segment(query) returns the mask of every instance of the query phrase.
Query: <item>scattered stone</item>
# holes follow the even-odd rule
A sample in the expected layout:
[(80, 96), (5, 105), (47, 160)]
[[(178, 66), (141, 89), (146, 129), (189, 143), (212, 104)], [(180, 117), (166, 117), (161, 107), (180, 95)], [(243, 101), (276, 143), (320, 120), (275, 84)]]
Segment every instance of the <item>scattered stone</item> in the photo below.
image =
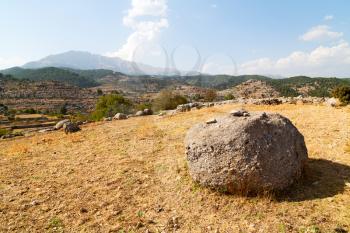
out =
[(33, 200), (31, 203), (32, 206), (35, 206), (40, 205), (40, 202), (36, 200)]
[(144, 115), (152, 115), (153, 113), (154, 112), (150, 109), (144, 109), (143, 112)]
[(232, 117), (235, 116), (243, 116), (242, 111), (234, 111), (231, 115), (217, 120), (216, 125), (208, 124), (199, 124), (190, 129), (185, 140), (187, 158), (189, 163), (190, 174), (194, 180), (204, 186), (225, 192), (234, 193), (240, 192), (244, 193), (251, 192), (258, 192), (285, 189), (301, 176), (308, 157), (303, 135), (297, 129), (288, 119), (278, 114), (256, 113), (251, 113), (249, 117)]
[(249, 117), (249, 113), (247, 111), (243, 110), (234, 110), (230, 112), (231, 115), (236, 117), (240, 117), (244, 116), (244, 114), (248, 115)]
[(144, 112), (143, 111), (140, 111), (136, 112), (135, 116), (144, 116)]
[(106, 122), (108, 121), (112, 121), (112, 117), (105, 117), (104, 116), (103, 121), (107, 121)]
[(80, 213), (88, 213), (88, 210), (86, 208), (82, 207), (80, 210)]
[(114, 117), (113, 119), (118, 120), (123, 120), (128, 118), (126, 114), (121, 113), (117, 113)]
[(331, 107), (336, 107), (338, 104), (338, 100), (335, 98), (329, 98), (326, 102), (327, 105)]
[(337, 233), (348, 233), (348, 231), (341, 227), (338, 227), (334, 229), (334, 232)]
[(165, 116), (166, 114), (166, 112), (162, 111), (164, 112), (161, 112), (157, 115), (160, 116)]
[(41, 133), (45, 133), (48, 132), (53, 131), (56, 129), (54, 128), (44, 128), (46, 129), (42, 129), (37, 132)]
[(217, 120), (216, 119), (212, 119), (207, 121), (206, 120), (206, 124), (213, 124), (217, 123)]
[(263, 99), (255, 101), (254, 100), (254, 104), (259, 105), (279, 105), (283, 103), (283, 101), (276, 98), (272, 98), (274, 99)]
[(57, 130), (61, 129), (62, 127), (63, 129), (64, 124), (70, 122), (70, 120), (68, 119), (64, 119), (66, 120), (62, 120), (57, 123), (54, 128)]
[(67, 122), (69, 123), (65, 123), (63, 127), (64, 130), (66, 134), (71, 133), (73, 133), (77, 132), (81, 130), (79, 126), (75, 123), (71, 122)]
[(179, 222), (179, 218), (177, 217), (173, 217), (168, 220), (168, 224), (167, 224), (170, 229), (178, 230), (180, 227)]

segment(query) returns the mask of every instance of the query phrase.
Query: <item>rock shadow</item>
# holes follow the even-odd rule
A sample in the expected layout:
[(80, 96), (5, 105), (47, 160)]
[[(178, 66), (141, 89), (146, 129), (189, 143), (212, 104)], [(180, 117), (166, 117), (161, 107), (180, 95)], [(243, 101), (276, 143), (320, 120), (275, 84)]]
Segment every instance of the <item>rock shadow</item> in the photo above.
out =
[(350, 166), (322, 159), (309, 159), (308, 164), (305, 170), (304, 176), (297, 182), (285, 191), (276, 194), (277, 201), (290, 201), (295, 202), (299, 201), (319, 199), (331, 197), (343, 192), (350, 181)]

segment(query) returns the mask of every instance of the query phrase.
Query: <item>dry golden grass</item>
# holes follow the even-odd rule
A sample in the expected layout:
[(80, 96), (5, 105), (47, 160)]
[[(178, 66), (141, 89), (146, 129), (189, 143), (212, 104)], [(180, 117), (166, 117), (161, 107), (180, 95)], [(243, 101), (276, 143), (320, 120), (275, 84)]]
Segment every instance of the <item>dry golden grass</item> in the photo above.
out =
[(255, 197), (242, 197), (218, 193), (198, 186), (189, 177), (184, 153), (183, 140), (187, 130), (196, 123), (225, 114), (235, 108), (242, 107), (237, 105), (227, 105), (160, 118), (156, 116), (133, 118), (128, 120), (92, 124), (84, 127), (82, 131), (71, 135), (66, 135), (62, 132), (56, 132), (0, 142), (0, 232), (147, 232), (174, 232), (333, 232), (350, 229), (350, 154), (347, 146), (350, 131), (349, 110), (344, 108), (334, 109), (321, 106), (299, 105), (259, 106), (244, 106), (249, 110), (278, 112), (290, 118), (304, 135), (309, 152), (310, 162), (305, 178), (286, 192), (269, 196)]

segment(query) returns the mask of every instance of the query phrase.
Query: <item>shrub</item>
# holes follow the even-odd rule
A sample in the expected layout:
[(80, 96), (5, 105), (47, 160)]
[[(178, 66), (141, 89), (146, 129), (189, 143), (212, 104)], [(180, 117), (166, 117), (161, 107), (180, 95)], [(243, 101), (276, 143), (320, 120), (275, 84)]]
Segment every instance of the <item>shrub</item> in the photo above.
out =
[(212, 89), (208, 89), (210, 90), (206, 90), (203, 96), (204, 97), (204, 101), (209, 102), (211, 102), (215, 100), (217, 96), (216, 91)]
[(8, 111), (8, 107), (6, 105), (2, 104), (0, 104), (0, 114), (6, 114)]
[(29, 114), (34, 114), (38, 113), (38, 111), (32, 108), (28, 109), (26, 109), (21, 111), (22, 113)]
[(100, 97), (97, 102), (95, 109), (91, 116), (92, 120), (100, 120), (104, 117), (111, 117), (115, 115), (117, 113), (122, 113), (129, 114), (132, 106), (131, 102), (127, 99), (120, 95), (115, 94), (111, 94), (109, 95), (105, 95)]
[(68, 111), (66, 102), (60, 109), (59, 113), (63, 115), (66, 115)]
[(10, 131), (6, 129), (0, 129), (0, 137), (6, 135), (10, 133)]
[(139, 103), (141, 104), (137, 104), (135, 107), (135, 110), (138, 111), (142, 111), (146, 109), (152, 109), (152, 104), (150, 103)]
[(103, 91), (101, 89), (97, 89), (97, 94), (98, 96), (102, 96), (103, 95)]
[(231, 100), (235, 99), (234, 95), (231, 93), (230, 93), (224, 96), (225, 101), (226, 100)]
[(333, 89), (332, 94), (333, 97), (337, 98), (344, 104), (349, 104), (350, 102), (350, 86), (340, 86)]
[(175, 94), (170, 90), (164, 90), (160, 92), (154, 101), (153, 105), (153, 109), (156, 111), (165, 110), (169, 110), (174, 109), (179, 105), (188, 103), (187, 99), (183, 96), (176, 94)]

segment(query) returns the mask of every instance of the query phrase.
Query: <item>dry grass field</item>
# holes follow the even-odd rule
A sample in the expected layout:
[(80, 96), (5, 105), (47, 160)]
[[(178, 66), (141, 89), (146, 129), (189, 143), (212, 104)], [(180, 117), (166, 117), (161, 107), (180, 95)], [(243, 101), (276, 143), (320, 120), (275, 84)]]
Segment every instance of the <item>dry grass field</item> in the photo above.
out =
[(219, 193), (200, 187), (192, 181), (188, 173), (183, 143), (186, 132), (192, 125), (241, 107), (237, 105), (227, 105), (163, 117), (153, 116), (134, 118), (128, 120), (98, 123), (86, 125), (81, 132), (69, 135), (59, 132), (40, 134), (31, 137), (0, 141), (0, 232), (174, 232), (306, 232), (312, 233), (325, 232), (350, 232), (350, 156), (349, 143), (350, 135), (349, 108), (336, 109), (323, 106), (299, 105), (257, 106), (244, 106), (248, 110), (277, 112), (291, 119), (305, 137), (310, 159), (305, 177), (286, 192), (255, 197), (242, 197)]

